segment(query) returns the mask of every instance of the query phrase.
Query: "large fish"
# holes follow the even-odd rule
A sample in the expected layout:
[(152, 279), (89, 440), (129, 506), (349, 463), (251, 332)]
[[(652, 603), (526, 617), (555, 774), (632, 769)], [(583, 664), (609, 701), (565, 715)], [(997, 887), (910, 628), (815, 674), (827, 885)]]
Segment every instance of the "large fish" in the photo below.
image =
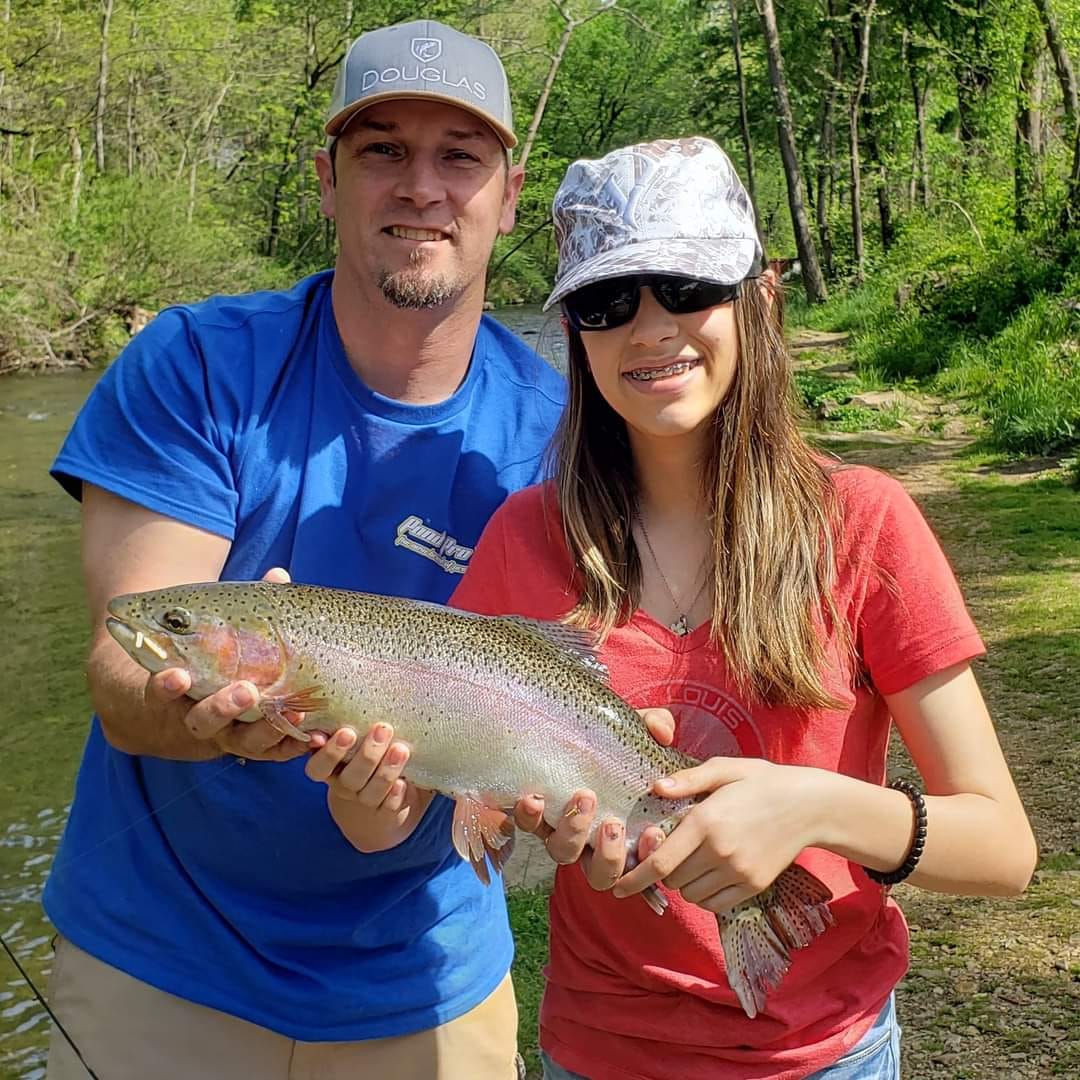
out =
[[(282, 733), (301, 740), (348, 725), (362, 733), (379, 720), (392, 724), (396, 738), (411, 748), (406, 773), (413, 783), (456, 799), (451, 838), (456, 849), (488, 883), (487, 859), (500, 870), (513, 847), (513, 823), (504, 811), (526, 793), (542, 794), (551, 825), (578, 788), (590, 788), (597, 796), (596, 823), (612, 817), (624, 823), (630, 863), (643, 829), (653, 824), (669, 834), (694, 803), (690, 800), (667, 800), (650, 793), (654, 781), (696, 761), (653, 740), (636, 712), (610, 689), (589, 636), (560, 624), (472, 614), (429, 603), (302, 585), (259, 582), (196, 584), (116, 597), (109, 604), (108, 630), (130, 656), (151, 673), (175, 666), (191, 674), (191, 697), (200, 699), (236, 680), (250, 680), (260, 691), (259, 712)], [(806, 870), (793, 864), (767, 890), (718, 918), (728, 980), (748, 1016), (755, 1016), (788, 969), (791, 949), (803, 947), (832, 923), (829, 889)], [(661, 914), (668, 900), (656, 886), (645, 898)]]

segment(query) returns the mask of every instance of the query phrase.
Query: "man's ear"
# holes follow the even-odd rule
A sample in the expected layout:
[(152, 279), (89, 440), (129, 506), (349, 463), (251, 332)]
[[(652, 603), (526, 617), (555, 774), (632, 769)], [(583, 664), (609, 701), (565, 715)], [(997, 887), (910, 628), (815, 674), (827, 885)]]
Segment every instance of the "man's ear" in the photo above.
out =
[(516, 207), (525, 176), (523, 167), (519, 165), (508, 166), (504, 192), (502, 212), (499, 223), (499, 233), (506, 236), (513, 230), (516, 219)]

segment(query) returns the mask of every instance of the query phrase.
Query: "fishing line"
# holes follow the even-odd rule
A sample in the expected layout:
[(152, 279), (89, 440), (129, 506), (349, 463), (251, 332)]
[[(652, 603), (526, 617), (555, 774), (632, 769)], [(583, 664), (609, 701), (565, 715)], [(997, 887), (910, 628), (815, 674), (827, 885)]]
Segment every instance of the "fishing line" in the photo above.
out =
[[(136, 819), (92, 846), (59, 864), (53, 864), (50, 872), (61, 869), (91, 855), (100, 848), (155, 817), (203, 786), (217, 779), (234, 767), (245, 763), (244, 758), (235, 757), (209, 776), (202, 779), (152, 811)], [(24, 968), (1, 934), (0, 943), (21, 977), (62, 1035), (92, 1080), (101, 1080), (87, 1063), (78, 1047), (50, 1006), (29, 974)]]
[(90, 847), (59, 864), (52, 864), (51, 871), (62, 869), (92, 854), (102, 847), (157, 816), (198, 789), (213, 781), (238, 764), (244, 764), (244, 759), (235, 757), (216, 772), (192, 785), (155, 809), (129, 823), (114, 833), (105, 837)]

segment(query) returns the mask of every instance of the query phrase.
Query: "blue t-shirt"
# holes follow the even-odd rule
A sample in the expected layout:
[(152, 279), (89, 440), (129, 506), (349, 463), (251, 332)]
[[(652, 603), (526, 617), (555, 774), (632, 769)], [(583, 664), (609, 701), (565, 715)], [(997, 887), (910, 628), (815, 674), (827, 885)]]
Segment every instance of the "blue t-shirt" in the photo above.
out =
[[(446, 602), (463, 572), (485, 523), (508, 494), (537, 480), (564, 396), (563, 379), (508, 331), (486, 316), (480, 324), (467, 377), (452, 397), (438, 404), (414, 407), (369, 391), (348, 364), (333, 315), (329, 271), (304, 280), (289, 292), (222, 298), (161, 312), (131, 343), (95, 387), (54, 463), (53, 474), (74, 495), (86, 480), (142, 506), (233, 540), (223, 579), (257, 579), (271, 566), (286, 566), (296, 581)], [(438, 797), (409, 841), (385, 853), (359, 854), (328, 817), (324, 787), (305, 778), (302, 759), (283, 764), (218, 760), (199, 764), (128, 755), (110, 748), (95, 716), (79, 773), (71, 815), (44, 894), (45, 909), (60, 932), (89, 953), (159, 988), (306, 1041), (355, 1040), (408, 1033), (445, 1023), (483, 1001), (507, 972), (513, 952), (501, 887), (481, 885), (450, 845), (451, 801)]]

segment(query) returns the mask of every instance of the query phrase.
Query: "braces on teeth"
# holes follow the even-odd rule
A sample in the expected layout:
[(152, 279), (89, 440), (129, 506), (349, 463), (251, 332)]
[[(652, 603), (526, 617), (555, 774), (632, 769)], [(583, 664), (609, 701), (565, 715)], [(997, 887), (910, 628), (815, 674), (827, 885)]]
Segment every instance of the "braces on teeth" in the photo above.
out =
[(692, 365), (688, 362), (679, 362), (662, 369), (651, 370), (633, 371), (629, 373), (631, 378), (640, 381), (652, 381), (658, 378), (665, 377), (675, 374), (681, 374), (690, 369)]

